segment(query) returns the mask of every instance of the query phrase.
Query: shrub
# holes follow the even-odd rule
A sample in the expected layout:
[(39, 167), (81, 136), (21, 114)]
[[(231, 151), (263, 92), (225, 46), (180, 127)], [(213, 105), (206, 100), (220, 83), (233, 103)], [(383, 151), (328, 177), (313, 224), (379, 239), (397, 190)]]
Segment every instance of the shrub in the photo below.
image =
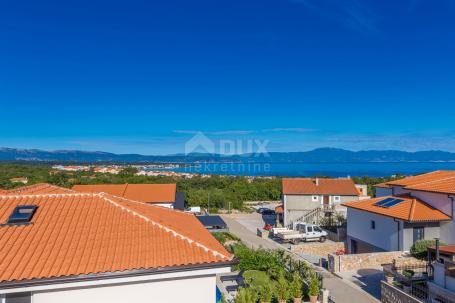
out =
[(277, 299), (280, 300), (285, 300), (289, 299), (290, 295), (289, 291), (288, 282), (284, 276), (284, 274), (280, 274), (279, 278), (277, 279), (276, 286), (275, 290)]
[(212, 234), (216, 240), (219, 240), (217, 241), (224, 245), (226, 241), (226, 238), (224, 234), (219, 232), (213, 232)]
[(275, 290), (274, 288), (274, 284), (270, 283), (269, 283), (262, 285), (258, 290), (258, 294), (260, 302), (263, 303), (271, 302)]
[(312, 296), (318, 296), (320, 291), (320, 282), (317, 276), (315, 274), (310, 278), (309, 285), (309, 295)]
[[(428, 248), (436, 245), (436, 241), (434, 240), (417, 240), (412, 246), (410, 250), (412, 256), (419, 259), (426, 259), (427, 255), (427, 252)], [(443, 246), (447, 244), (441, 243), (439, 245)]]
[(291, 296), (294, 298), (301, 298), (302, 296), (302, 283), (303, 283), (301, 278), (297, 272), (294, 272), (292, 275), (292, 279), (289, 286)]
[(257, 297), (256, 293), (251, 289), (247, 288), (239, 288), (239, 289), (235, 298), (234, 303), (256, 303)]

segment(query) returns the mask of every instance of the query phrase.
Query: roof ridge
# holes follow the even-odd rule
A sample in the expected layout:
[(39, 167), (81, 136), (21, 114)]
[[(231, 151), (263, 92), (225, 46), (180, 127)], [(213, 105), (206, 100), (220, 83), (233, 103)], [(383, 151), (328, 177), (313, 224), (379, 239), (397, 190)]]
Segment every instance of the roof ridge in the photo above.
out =
[(409, 211), (408, 221), (412, 221), (412, 219), (414, 216), (415, 209), (416, 203), (416, 198), (412, 198), (410, 212)]
[(43, 196), (52, 197), (73, 196), (91, 196), (91, 195), (95, 196), (97, 194), (92, 193), (74, 192), (68, 192), (68, 193), (48, 194), (50, 193), (38, 194), (0, 194), (0, 197), (14, 198), (29, 197), (45, 197)]
[(410, 185), (404, 186), (405, 188), (410, 187), (422, 185), (429, 184), (436, 182), (446, 181), (451, 179), (455, 179), (455, 175), (447, 177), (440, 179), (434, 180), (422, 182)]
[(125, 185), (124, 189), (122, 193), (122, 198), (124, 196), (126, 192), (129, 185), (128, 183), (125, 183)]
[[(211, 249), (204, 245), (180, 233), (153, 220), (148, 217), (126, 207), (108, 198), (108, 196), (104, 193), (96, 194), (115, 206), (120, 208), (148, 222), (152, 223), (152, 225), (157, 226), (167, 232), (169, 232), (175, 237), (179, 237), (183, 240), (187, 241), (189, 244), (193, 244), (203, 249), (208, 252), (209, 251), (215, 256), (221, 256), (227, 258), (229, 257), (215, 250)], [(123, 199), (132, 202), (136, 202), (128, 199)]]

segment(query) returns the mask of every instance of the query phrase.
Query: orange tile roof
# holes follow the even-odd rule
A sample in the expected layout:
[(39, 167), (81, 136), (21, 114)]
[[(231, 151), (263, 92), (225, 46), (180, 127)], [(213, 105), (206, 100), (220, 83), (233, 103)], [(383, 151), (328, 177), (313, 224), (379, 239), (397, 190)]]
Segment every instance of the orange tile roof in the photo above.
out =
[[(356, 196), (360, 195), (359, 191), (356, 187), (352, 179), (346, 178), (335, 179), (321, 178), (317, 179), (307, 178), (283, 178), (282, 182), (283, 194), (316, 194), (339, 195), (352, 195)], [(317, 185), (317, 181), (319, 184)]]
[[(385, 196), (382, 197), (364, 200), (354, 201), (343, 203), (344, 206), (374, 213), (410, 222), (429, 221), (441, 221), (450, 220), (451, 217), (417, 198), (406, 196)], [(404, 200), (405, 201), (389, 208), (373, 205), (377, 202), (391, 197)]]
[(3, 194), (16, 195), (38, 194), (53, 194), (70, 193), (75, 192), (69, 189), (57, 186), (46, 183), (39, 183), (34, 185), (24, 186), (20, 187), (6, 191), (7, 192)]
[(192, 265), (216, 263), (230, 261), (232, 257), (201, 224), (194, 215), (125, 199), (102, 193), (68, 193), (64, 194), (32, 195), (0, 195), (0, 223), (5, 223), (15, 206), (32, 204), (38, 207), (30, 225), (0, 225), (0, 283), (4, 282), (97, 274)]
[(445, 171), (441, 170), (415, 176), (407, 177), (402, 179), (389, 182), (385, 183), (390, 187), (395, 186), (401, 186), (406, 189), (432, 192), (452, 194), (455, 194), (455, 171)]
[(386, 183), (388, 182), (384, 182), (384, 183), (375, 184), (374, 186), (376, 187), (383, 188), (391, 188), (391, 186)]
[(176, 190), (176, 184), (101, 184), (97, 185), (76, 185), (71, 189), (81, 192), (90, 192), (94, 193), (103, 192), (133, 200), (141, 202), (155, 203), (162, 202), (175, 202)]
[[(441, 245), (439, 248), (440, 253), (446, 254), (455, 255), (455, 245)], [(437, 248), (435, 247), (431, 247), (432, 250), (434, 250)]]
[(438, 170), (440, 171), (436, 171), (419, 175), (407, 177), (405, 178), (393, 181), (388, 182), (386, 183), (390, 185), (407, 186), (413, 186), (419, 184), (435, 181), (443, 180), (449, 178), (454, 178), (455, 176), (455, 171), (450, 171)]

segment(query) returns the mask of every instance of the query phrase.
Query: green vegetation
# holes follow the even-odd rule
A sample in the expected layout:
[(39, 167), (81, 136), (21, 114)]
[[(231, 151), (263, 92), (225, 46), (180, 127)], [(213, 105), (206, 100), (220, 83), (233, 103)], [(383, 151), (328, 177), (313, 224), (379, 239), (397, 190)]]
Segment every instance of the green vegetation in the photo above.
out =
[(309, 291), (308, 291), (310, 296), (318, 296), (320, 291), (320, 281), (317, 277), (316, 275), (312, 275), (309, 281)]
[(290, 284), (289, 286), (289, 290), (292, 298), (301, 298), (303, 294), (303, 290), (302, 288), (303, 282), (300, 276), (297, 272), (294, 272), (292, 275), (292, 279)]
[[(436, 245), (436, 241), (434, 240), (417, 240), (412, 246), (410, 250), (411, 255), (416, 258), (419, 259), (425, 260), (427, 257), (427, 252), (428, 248)], [(444, 243), (440, 242), (439, 246), (443, 246), (447, 244)]]
[[(197, 176), (190, 179), (178, 177), (150, 176), (136, 176), (137, 169), (133, 167), (125, 167), (118, 175), (101, 173), (96, 173), (92, 171), (78, 171), (74, 172), (53, 170), (49, 164), (29, 163), (2, 163), (0, 167), (0, 189), (9, 189), (24, 185), (23, 184), (10, 182), (10, 178), (27, 177), (30, 184), (45, 182), (59, 186), (70, 188), (77, 184), (87, 184), (154, 183), (176, 183), (178, 191), (184, 192), (186, 197), (186, 206), (200, 206), (206, 208), (210, 197), (210, 212), (215, 212), (219, 209), (244, 209), (244, 201), (262, 201), (281, 200), (281, 178), (252, 178), (237, 176), (221, 176), (215, 175), (208, 177)], [(368, 185), (369, 194), (373, 196), (373, 185), (390, 180), (402, 177), (397, 176), (393, 178), (353, 177), (356, 183)]]
[(234, 254), (241, 260), (235, 269), (243, 271), (243, 277), (248, 289), (262, 302), (271, 302), (272, 298), (281, 302), (293, 298), (302, 298), (304, 293), (304, 285), (303, 281), (310, 281), (310, 279), (315, 279), (320, 287), (320, 282), (313, 270), (305, 263), (301, 263), (294, 260), (282, 250), (268, 250), (262, 249), (254, 250), (249, 248), (242, 244), (237, 244), (234, 248)]
[(224, 245), (226, 242), (231, 240), (234, 241), (240, 241), (240, 239), (238, 237), (231, 233), (227, 232), (213, 232), (212, 234), (220, 243)]
[(257, 299), (257, 295), (255, 291), (250, 288), (239, 288), (239, 289), (236, 296), (234, 303), (256, 303)]

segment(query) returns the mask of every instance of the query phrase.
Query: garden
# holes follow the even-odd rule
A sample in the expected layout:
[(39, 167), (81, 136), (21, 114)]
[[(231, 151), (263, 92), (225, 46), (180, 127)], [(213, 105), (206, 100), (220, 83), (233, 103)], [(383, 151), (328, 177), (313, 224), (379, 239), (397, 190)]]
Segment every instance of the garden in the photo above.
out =
[(243, 279), (242, 285), (238, 290), (234, 303), (272, 303), (270, 302), (286, 303), (290, 302), (299, 303), (308, 298), (312, 302), (316, 302), (321, 288), (321, 279), (307, 263), (299, 262), (294, 260), (282, 250), (251, 249), (241, 243), (237, 243), (228, 247), (239, 260), (238, 264), (234, 266), (233, 270), (239, 270)]

